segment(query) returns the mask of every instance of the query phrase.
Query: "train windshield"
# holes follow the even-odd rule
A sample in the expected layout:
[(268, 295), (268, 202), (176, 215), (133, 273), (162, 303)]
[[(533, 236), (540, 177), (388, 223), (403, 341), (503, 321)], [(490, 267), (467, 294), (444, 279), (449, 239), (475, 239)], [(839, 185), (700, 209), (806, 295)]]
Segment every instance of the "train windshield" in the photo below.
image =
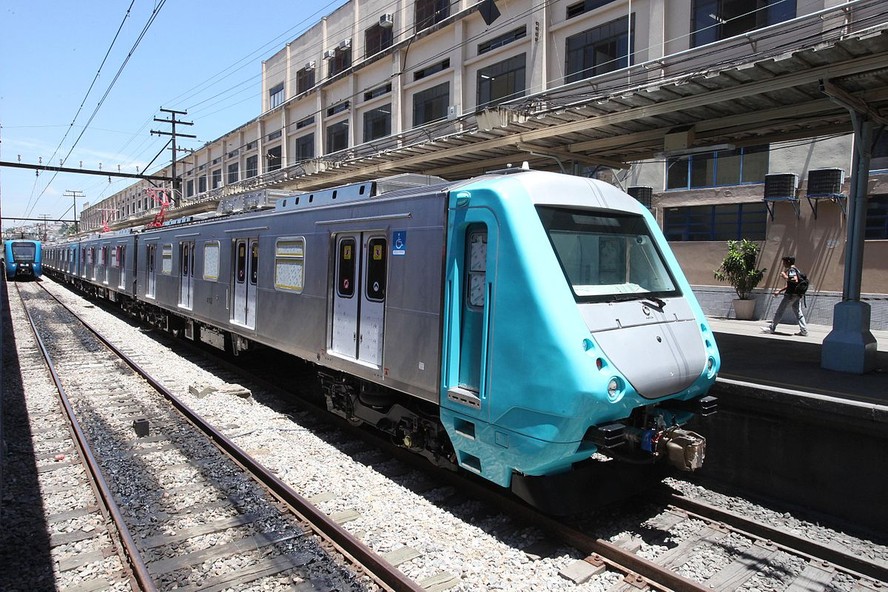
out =
[(22, 263), (35, 261), (36, 245), (32, 242), (12, 242), (12, 254), (15, 262), (20, 262)]
[(681, 295), (680, 291), (643, 218), (638, 215), (580, 210), (538, 205), (537, 210), (567, 279), (578, 301), (601, 302)]

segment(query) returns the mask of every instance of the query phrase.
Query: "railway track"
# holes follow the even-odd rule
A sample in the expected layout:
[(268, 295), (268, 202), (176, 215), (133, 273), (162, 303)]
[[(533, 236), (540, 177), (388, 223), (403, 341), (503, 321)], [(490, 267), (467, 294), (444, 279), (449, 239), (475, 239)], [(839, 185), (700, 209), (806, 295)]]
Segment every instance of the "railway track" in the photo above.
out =
[[(178, 348), (175, 341), (157, 334), (157, 350), (172, 347), (202, 369), (212, 369), (220, 384), (243, 383), (257, 401), (246, 405), (237, 397), (220, 397), (218, 393), (195, 396), (188, 402), (225, 431), (226, 437), (254, 453), (283, 481), (307, 496), (357, 538), (366, 542), (428, 590), (562, 590), (579, 591), (656, 589), (661, 590), (885, 590), (885, 547), (861, 540), (810, 525), (813, 535), (804, 538), (841, 539), (850, 546), (836, 553), (839, 543), (802, 544), (780, 535), (780, 529), (745, 523), (744, 517), (698, 503), (692, 507), (683, 495), (599, 510), (570, 521), (544, 517), (485, 485), (444, 472), (427, 470), (427, 461), (386, 445), (384, 441), (367, 437), (322, 413), (317, 415), (282, 395), (273, 404), (264, 398), (265, 385), (226, 363)], [(258, 419), (252, 426), (237, 419), (246, 409)], [(475, 548), (490, 559), (486, 564), (470, 553)], [(294, 373), (293, 363), (280, 362), (278, 366)], [(348, 463), (347, 478), (334, 470)], [(299, 454), (290, 454), (295, 441), (299, 441)], [(872, 557), (865, 557), (868, 548), (874, 549)]]
[[(411, 581), (292, 490), (190, 410), (132, 360), (96, 333), (36, 283), (22, 285), (18, 292), (67, 412), (79, 458), (96, 484), (97, 498), (106, 520), (94, 530), (117, 539), (120, 557), (127, 559), (111, 578), (105, 570), (95, 575), (109, 586), (118, 586), (133, 574), (136, 589), (219, 590), (259, 586), (286, 587), (298, 585), (305, 589), (360, 589), (419, 590)], [(80, 553), (82, 562), (92, 562)]]

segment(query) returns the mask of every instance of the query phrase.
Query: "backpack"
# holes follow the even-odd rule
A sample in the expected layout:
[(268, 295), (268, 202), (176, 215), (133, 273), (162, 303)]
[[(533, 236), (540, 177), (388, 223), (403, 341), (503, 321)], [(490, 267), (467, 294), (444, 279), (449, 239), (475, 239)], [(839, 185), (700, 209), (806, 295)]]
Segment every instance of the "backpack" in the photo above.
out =
[(792, 293), (799, 295), (805, 295), (810, 285), (809, 281), (806, 275), (800, 270), (797, 267), (796, 269), (798, 276), (798, 281), (793, 285)]

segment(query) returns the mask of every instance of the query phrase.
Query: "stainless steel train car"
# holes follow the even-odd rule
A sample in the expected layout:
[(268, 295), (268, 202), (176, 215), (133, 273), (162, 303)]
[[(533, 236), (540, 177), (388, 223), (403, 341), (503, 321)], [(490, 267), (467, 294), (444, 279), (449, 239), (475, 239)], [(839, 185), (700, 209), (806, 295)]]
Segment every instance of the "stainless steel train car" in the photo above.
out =
[(712, 331), (652, 215), (634, 199), (608, 184), (575, 176), (513, 169), (465, 181), (415, 185), (401, 178), (363, 183), (277, 199), (275, 208), (168, 224), (162, 228), (93, 238), (51, 249), (51, 268), (64, 278), (166, 329), (238, 354), (259, 345), (278, 349), (317, 365), (328, 409), (355, 423), (367, 423), (391, 435), (397, 442), (439, 464), (466, 469), (538, 503), (542, 500), (533, 479), (572, 474), (593, 465), (667, 463), (687, 471), (701, 466), (706, 440), (683, 427), (696, 415), (714, 412), (716, 399), (706, 396), (721, 363)]

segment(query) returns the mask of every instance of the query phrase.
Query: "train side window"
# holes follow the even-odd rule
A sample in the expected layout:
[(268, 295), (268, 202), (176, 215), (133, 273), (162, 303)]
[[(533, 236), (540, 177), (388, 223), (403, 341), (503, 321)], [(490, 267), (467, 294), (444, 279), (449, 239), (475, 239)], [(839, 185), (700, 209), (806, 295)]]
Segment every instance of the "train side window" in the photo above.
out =
[(171, 244), (166, 244), (162, 246), (162, 250), (161, 273), (167, 275), (172, 275), (173, 248)]
[(275, 245), (275, 273), (274, 284), (276, 289), (301, 293), (304, 285), (305, 240), (302, 236), (295, 238), (283, 238), (278, 240)]
[(355, 253), (356, 241), (352, 238), (345, 238), (339, 243), (338, 256), (338, 275), (337, 288), (339, 296), (349, 298), (353, 296), (354, 292), (356, 261), (356, 251)]
[(253, 286), (258, 285), (258, 269), (259, 247), (258, 241), (256, 241), (251, 243), (251, 251), (250, 270), (251, 274), (250, 281)]
[(386, 286), (386, 268), (387, 240), (382, 237), (371, 238), (368, 242), (367, 279), (366, 292), (366, 296), (368, 300), (381, 301), (385, 300)]
[(468, 297), (466, 301), (470, 308), (484, 308), (486, 295), (487, 232), (486, 228), (477, 228), (467, 232), (466, 259)]
[(219, 278), (220, 258), (220, 245), (219, 241), (212, 241), (204, 244), (203, 271), (203, 279), (215, 281)]

